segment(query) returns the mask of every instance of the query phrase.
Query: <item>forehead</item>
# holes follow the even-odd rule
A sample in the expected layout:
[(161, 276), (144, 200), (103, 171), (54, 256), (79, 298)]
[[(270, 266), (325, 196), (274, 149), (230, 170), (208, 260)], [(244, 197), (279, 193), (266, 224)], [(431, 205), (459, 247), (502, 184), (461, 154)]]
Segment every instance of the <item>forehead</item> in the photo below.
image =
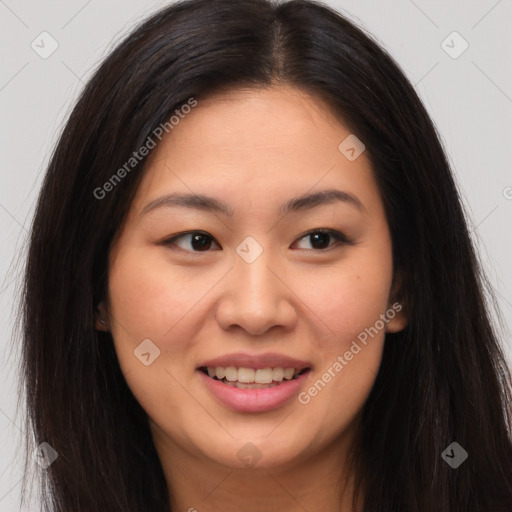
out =
[(299, 157), (309, 153), (313, 158), (318, 159), (318, 151), (337, 147), (336, 142), (342, 132), (350, 133), (333, 115), (327, 105), (321, 99), (294, 88), (282, 86), (262, 89), (239, 90), (216, 95), (199, 101), (196, 107), (180, 121), (157, 150), (157, 155), (161, 156), (171, 150), (175, 152), (192, 147), (197, 150), (199, 156), (229, 160), (231, 155), (236, 154), (251, 155), (251, 159), (260, 160), (268, 157), (277, 158), (284, 153), (289, 158), (293, 152)]
[(275, 199), (281, 204), (284, 198), (303, 194), (309, 190), (337, 187), (349, 192), (376, 193), (369, 161), (364, 152), (354, 161), (348, 160), (339, 150), (340, 143), (351, 135), (350, 130), (333, 114), (328, 105), (319, 98), (292, 87), (279, 86), (265, 89), (249, 89), (227, 92), (197, 101), (197, 105), (184, 115), (153, 151), (135, 201), (135, 207), (140, 210), (159, 194), (172, 192), (206, 194), (221, 197), (234, 206), (238, 202), (275, 208)]

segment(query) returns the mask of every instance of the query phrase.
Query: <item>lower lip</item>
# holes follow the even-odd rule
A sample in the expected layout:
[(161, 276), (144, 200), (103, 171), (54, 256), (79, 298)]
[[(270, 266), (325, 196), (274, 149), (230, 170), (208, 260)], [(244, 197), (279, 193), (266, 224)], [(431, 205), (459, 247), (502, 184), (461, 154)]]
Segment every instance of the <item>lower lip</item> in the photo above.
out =
[(242, 389), (232, 386), (227, 385), (218, 380), (213, 379), (208, 376), (201, 370), (197, 370), (212, 394), (224, 405), (234, 410), (241, 412), (266, 412), (277, 408), (287, 403), (292, 397), (297, 395), (306, 378), (310, 371), (310, 369), (295, 379), (291, 380), (283, 380), (281, 384), (271, 388), (253, 389)]

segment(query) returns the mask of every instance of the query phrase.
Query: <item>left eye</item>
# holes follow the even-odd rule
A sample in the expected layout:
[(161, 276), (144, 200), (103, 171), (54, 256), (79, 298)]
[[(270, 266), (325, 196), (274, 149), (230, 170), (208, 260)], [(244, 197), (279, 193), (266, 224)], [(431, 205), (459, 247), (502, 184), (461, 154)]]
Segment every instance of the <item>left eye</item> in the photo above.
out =
[(325, 230), (318, 230), (307, 233), (307, 234), (299, 239), (299, 241), (310, 238), (312, 245), (317, 245), (316, 249), (321, 250), (329, 250), (333, 245), (329, 246), (329, 240), (333, 239), (337, 241), (339, 245), (343, 245), (351, 243), (344, 234), (337, 231), (324, 229)]
[[(334, 245), (329, 243), (333, 239), (343, 246), (351, 243), (344, 234), (334, 230), (320, 229), (308, 233), (302, 236), (299, 241), (309, 238), (314, 249), (316, 249), (316, 252), (328, 250)], [(177, 241), (186, 237), (190, 237), (188, 247), (179, 247), (185, 250), (192, 248), (192, 252), (208, 252), (212, 245), (212, 241), (219, 247), (215, 239), (206, 233), (195, 231), (193, 232), (180, 234), (164, 241), (163, 245), (169, 246), (178, 245)]]

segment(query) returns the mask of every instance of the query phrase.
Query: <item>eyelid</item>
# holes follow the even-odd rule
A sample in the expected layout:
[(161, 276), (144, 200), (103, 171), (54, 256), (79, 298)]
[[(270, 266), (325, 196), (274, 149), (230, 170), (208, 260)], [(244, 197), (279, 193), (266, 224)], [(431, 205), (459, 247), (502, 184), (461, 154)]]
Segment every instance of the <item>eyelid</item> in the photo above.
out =
[[(175, 240), (190, 235), (203, 235), (207, 237), (212, 239), (217, 246), (221, 247), (220, 245), (214, 237), (208, 233), (204, 231), (198, 230), (192, 230), (176, 234), (171, 237), (167, 238), (160, 242), (161, 245), (168, 246), (175, 246)], [(194, 251), (182, 249), (178, 247), (177, 249), (190, 253), (194, 253), (198, 254), (206, 252), (211, 252), (209, 251)]]
[[(347, 237), (344, 233), (333, 229), (325, 228), (317, 228), (308, 231), (300, 235), (299, 236), (294, 243), (303, 239), (310, 235), (317, 233), (323, 233), (331, 235), (338, 243), (330, 246), (324, 249), (300, 249), (298, 250), (309, 251), (317, 253), (324, 253), (336, 248), (340, 245), (353, 245), (356, 243)], [(197, 230), (193, 230), (173, 235), (173, 236), (162, 241), (161, 244), (167, 246), (174, 245), (175, 240), (185, 236), (198, 234), (206, 236), (214, 241), (216, 245), (221, 246), (214, 237), (205, 231)], [(194, 251), (178, 248), (178, 250), (182, 250), (189, 253), (200, 254), (206, 252), (211, 252), (210, 250), (204, 251)]]
[[(308, 236), (312, 234), (318, 233), (329, 234), (335, 239), (342, 243), (349, 245), (355, 243), (350, 239), (343, 233), (337, 230), (326, 228), (315, 228), (317, 229), (310, 230), (301, 235), (297, 238), (297, 242)], [(322, 252), (322, 250), (317, 250), (314, 252)]]

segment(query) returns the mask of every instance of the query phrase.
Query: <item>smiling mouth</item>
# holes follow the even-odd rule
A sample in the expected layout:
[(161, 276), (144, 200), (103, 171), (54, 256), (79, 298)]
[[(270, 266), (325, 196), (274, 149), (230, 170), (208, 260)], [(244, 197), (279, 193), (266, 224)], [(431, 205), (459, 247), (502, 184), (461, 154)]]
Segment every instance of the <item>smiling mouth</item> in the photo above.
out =
[(267, 389), (279, 386), (285, 383), (296, 379), (300, 376), (310, 371), (310, 368), (297, 369), (295, 368), (284, 368), (280, 367), (259, 369), (231, 367), (209, 367), (203, 366), (198, 369), (213, 380), (218, 381), (228, 386), (235, 387), (242, 389)]

